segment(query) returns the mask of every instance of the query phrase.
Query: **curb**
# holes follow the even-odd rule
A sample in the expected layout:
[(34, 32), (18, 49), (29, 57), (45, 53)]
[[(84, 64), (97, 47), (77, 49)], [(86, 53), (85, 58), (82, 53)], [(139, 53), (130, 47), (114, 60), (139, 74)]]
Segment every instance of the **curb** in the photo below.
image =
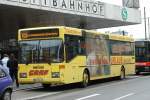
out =
[(41, 88), (43, 86), (35, 86), (31, 87), (21, 88), (17, 88), (13, 89), (13, 92), (15, 92), (23, 90), (28, 90)]

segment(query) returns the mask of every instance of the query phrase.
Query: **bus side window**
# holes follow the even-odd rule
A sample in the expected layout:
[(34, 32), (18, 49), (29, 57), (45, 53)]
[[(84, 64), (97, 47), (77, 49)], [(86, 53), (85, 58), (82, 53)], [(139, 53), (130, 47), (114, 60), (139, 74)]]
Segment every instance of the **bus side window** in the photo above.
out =
[(113, 55), (121, 55), (121, 49), (122, 47), (120, 42), (119, 41), (111, 40), (110, 41), (110, 54)]
[(130, 43), (131, 47), (131, 54), (134, 55), (135, 51), (135, 43)]
[(76, 56), (78, 55), (82, 55), (85, 54), (85, 48), (84, 47), (85, 43), (84, 39), (78, 36), (69, 35), (65, 35), (65, 40), (66, 54), (66, 58), (67, 62), (71, 60)]
[(75, 36), (67, 35), (65, 35), (65, 39), (66, 53), (66, 58), (67, 62), (74, 58), (77, 54), (76, 45), (76, 41), (74, 40), (76, 40)]
[(86, 49), (85, 38), (81, 37), (80, 37), (78, 41), (78, 54), (82, 55), (86, 55)]
[(127, 42), (123, 42), (114, 40), (111, 40), (110, 43), (110, 53), (113, 55), (134, 55), (134, 43)]
[(148, 59), (150, 62), (150, 40), (148, 43), (148, 48), (147, 53), (148, 51), (147, 55), (148, 53), (147, 57), (148, 55)]

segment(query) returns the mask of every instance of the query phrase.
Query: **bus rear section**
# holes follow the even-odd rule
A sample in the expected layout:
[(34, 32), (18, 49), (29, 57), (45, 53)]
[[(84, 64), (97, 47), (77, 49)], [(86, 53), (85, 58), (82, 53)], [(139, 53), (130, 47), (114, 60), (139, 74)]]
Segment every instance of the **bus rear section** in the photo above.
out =
[(144, 40), (142, 41), (136, 41), (135, 44), (136, 55), (135, 53), (136, 57), (136, 74), (139, 74), (145, 72), (150, 72), (150, 41), (146, 40), (148, 41)]

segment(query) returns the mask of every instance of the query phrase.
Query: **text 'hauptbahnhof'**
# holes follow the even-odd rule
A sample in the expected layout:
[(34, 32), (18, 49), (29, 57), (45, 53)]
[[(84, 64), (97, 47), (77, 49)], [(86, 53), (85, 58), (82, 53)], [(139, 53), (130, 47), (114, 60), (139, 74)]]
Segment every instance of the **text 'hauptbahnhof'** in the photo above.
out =
[[(112, 27), (121, 26), (132, 25), (141, 23), (141, 13), (137, 6), (138, 5), (132, 2), (139, 1), (137, 0), (123, 0), (123, 6), (120, 6), (109, 4), (102, 2), (94, 0), (0, 0), (0, 48), (0, 52), (12, 52), (16, 53), (18, 52), (17, 41), (17, 37), (18, 29), (33, 27), (48, 26), (66, 26), (79, 28), (90, 29), (98, 29)], [(126, 2), (126, 1), (130, 1), (131, 2)]]

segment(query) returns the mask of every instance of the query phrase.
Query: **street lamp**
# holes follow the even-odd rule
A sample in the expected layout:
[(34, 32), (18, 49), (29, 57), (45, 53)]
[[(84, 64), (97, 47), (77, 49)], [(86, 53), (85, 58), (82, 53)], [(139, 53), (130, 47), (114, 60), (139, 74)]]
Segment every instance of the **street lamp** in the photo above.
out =
[(147, 26), (146, 15), (146, 8), (144, 6), (144, 18), (145, 30), (145, 40), (147, 40), (147, 33), (146, 30), (147, 32), (147, 28), (146, 24)]

